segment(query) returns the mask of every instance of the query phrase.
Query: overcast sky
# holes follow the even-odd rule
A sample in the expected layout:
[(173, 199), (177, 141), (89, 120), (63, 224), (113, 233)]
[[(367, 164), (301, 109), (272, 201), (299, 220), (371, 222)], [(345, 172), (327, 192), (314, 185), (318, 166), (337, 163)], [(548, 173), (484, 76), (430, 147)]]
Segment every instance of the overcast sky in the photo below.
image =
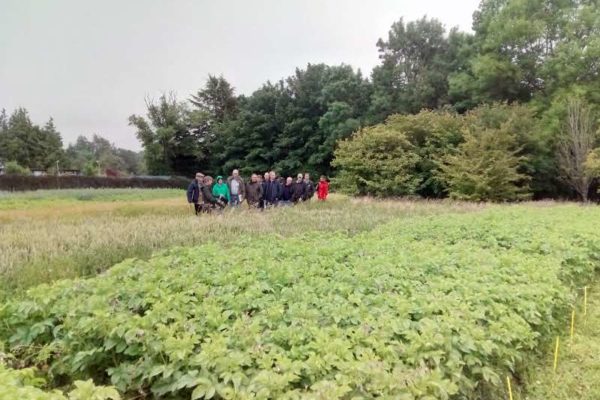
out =
[(361, 69), (366, 76), (379, 61), (375, 41), (386, 36), (391, 24), (402, 16), (409, 21), (426, 15), (440, 19), (447, 27), (458, 26), (463, 30), (471, 30), (471, 18), (480, 0), (159, 0), (0, 0), (0, 107), (11, 111), (20, 106), (27, 108), (35, 123), (42, 124), (52, 115), (66, 145), (80, 135), (100, 134), (121, 147), (138, 150), (140, 146), (127, 120), (131, 113), (145, 114), (145, 96), (156, 97), (163, 91), (173, 91), (183, 100), (202, 86), (208, 74), (221, 74), (232, 83), (238, 93), (249, 94), (267, 80), (276, 80), (291, 75), (296, 67), (302, 67), (309, 63), (348, 64)]

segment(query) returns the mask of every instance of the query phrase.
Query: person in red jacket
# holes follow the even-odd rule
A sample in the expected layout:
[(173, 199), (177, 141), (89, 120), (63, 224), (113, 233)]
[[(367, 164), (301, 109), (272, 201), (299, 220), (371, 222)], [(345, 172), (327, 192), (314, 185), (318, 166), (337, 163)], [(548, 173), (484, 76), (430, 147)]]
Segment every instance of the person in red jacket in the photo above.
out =
[(322, 175), (317, 185), (317, 193), (318, 199), (323, 201), (327, 198), (329, 190), (329, 183), (327, 179), (324, 175)]

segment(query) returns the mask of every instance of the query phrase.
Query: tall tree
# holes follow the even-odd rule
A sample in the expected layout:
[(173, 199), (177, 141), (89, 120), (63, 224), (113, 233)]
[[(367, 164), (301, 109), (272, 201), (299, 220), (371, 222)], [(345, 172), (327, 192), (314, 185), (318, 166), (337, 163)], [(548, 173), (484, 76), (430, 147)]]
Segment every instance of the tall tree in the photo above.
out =
[(581, 198), (585, 203), (588, 199), (590, 184), (590, 178), (586, 170), (585, 163), (593, 149), (597, 138), (595, 125), (595, 121), (589, 108), (580, 99), (574, 98), (570, 98), (567, 104), (567, 120), (565, 124), (564, 132), (559, 141), (558, 154), (558, 158), (563, 178), (569, 185)]
[(237, 100), (235, 96), (234, 88), (230, 84), (222, 75), (218, 77), (210, 74), (203, 89), (196, 91), (198, 92), (190, 97), (190, 102), (199, 109), (212, 117), (215, 122), (223, 122), (226, 118), (231, 117), (236, 113), (237, 107)]
[(19, 164), (26, 167), (46, 169), (55, 164), (57, 160), (61, 160), (63, 155), (62, 140), (59, 131), (58, 133), (51, 118), (43, 128), (33, 124), (26, 109), (22, 108), (17, 108), (7, 120), (5, 112), (0, 118), (0, 158), (9, 161), (15, 161)]
[(189, 111), (184, 103), (179, 103), (174, 95), (162, 94), (157, 102), (151, 100), (147, 100), (147, 118), (134, 115), (130, 116), (129, 123), (137, 128), (137, 136), (144, 148), (144, 155), (149, 174), (171, 174), (175, 173), (188, 174), (193, 174), (198, 167), (198, 141), (194, 139), (197, 133), (188, 126), (189, 118)]
[(401, 19), (393, 24), (386, 40), (380, 39), (377, 43), (382, 64), (374, 68), (372, 75), (374, 91), (370, 113), (374, 122), (381, 121), (387, 116), (393, 113), (415, 113), (424, 108), (433, 109), (447, 103), (448, 85), (447, 76), (451, 71), (451, 67), (449, 55), (450, 45), (443, 26), (438, 20), (424, 18), (406, 23)]

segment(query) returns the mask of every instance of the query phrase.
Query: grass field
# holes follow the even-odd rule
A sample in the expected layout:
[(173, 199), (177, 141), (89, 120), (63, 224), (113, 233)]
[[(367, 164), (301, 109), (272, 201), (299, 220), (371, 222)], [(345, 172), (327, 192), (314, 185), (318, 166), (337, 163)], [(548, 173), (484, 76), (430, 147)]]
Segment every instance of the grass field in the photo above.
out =
[[(600, 376), (597, 342), (600, 317), (600, 287), (592, 284), (599, 266), (600, 238), (596, 236), (599, 208), (549, 202), (514, 205), (484, 205), (438, 201), (379, 201), (332, 196), (331, 201), (260, 212), (229, 210), (221, 215), (194, 217), (180, 190), (79, 190), (0, 195), (0, 286), (6, 300), (0, 308), (0, 384), (10, 388), (0, 399), (39, 392), (40, 381), (15, 377), (16, 371), (1, 366), (37, 368), (49, 383), (42, 388), (72, 389), (71, 382), (93, 378), (97, 384), (114, 385), (125, 398), (306, 398), (507, 399), (506, 376), (514, 383), (514, 399), (598, 399)], [(557, 333), (568, 346), (562, 349), (557, 374), (552, 373), (552, 344)], [(591, 284), (587, 318), (580, 316), (582, 286)], [(579, 307), (573, 344), (567, 339), (571, 307)], [(111, 389), (87, 387), (81, 381), (74, 390), (97, 391), (98, 398), (110, 398)]]

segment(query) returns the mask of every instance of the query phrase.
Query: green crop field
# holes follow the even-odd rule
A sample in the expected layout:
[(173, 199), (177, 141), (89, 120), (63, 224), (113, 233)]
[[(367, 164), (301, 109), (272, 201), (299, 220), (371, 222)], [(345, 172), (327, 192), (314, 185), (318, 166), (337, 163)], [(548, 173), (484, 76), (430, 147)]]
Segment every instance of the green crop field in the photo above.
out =
[[(354, 200), (339, 196), (326, 203), (316, 203), (262, 213), (239, 210), (195, 218), (179, 192), (162, 193), (139, 190), (129, 194), (78, 191), (66, 198), (59, 194), (40, 197), (46, 206), (29, 207), (30, 195), (22, 208), (12, 195), (0, 196), (0, 278), (4, 301), (0, 307), (0, 399), (152, 399), (508, 399), (507, 378), (511, 381), (514, 399), (597, 399), (599, 375), (596, 338), (600, 325), (595, 280), (600, 263), (599, 207), (545, 202), (513, 205), (481, 205), (447, 202)], [(557, 371), (552, 370), (553, 348), (556, 335), (562, 338)], [(576, 311), (576, 333), (570, 342), (569, 325), (572, 310)], [(590, 286), (585, 318), (582, 314), (584, 286)]]

